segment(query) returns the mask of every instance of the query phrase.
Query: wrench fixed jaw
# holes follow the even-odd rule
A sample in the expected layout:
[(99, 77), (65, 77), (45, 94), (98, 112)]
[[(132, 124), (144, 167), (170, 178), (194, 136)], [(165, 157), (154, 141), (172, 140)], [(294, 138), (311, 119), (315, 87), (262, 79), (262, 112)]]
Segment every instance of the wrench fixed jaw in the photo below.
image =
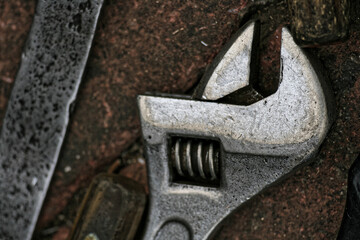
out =
[[(287, 29), (283, 29), (282, 36), (281, 55), (282, 63), (281, 80), (278, 90), (272, 95), (249, 106), (244, 106), (206, 101), (189, 100), (164, 97), (139, 96), (138, 101), (143, 134), (145, 140), (150, 194), (149, 212), (144, 239), (167, 239), (174, 236), (182, 236), (178, 239), (208, 239), (223, 219), (249, 199), (277, 181), (285, 177), (297, 167), (307, 162), (317, 152), (331, 125), (331, 111), (322, 81), (305, 53), (295, 43)], [(219, 140), (221, 147), (219, 170), (219, 183), (217, 187), (192, 184), (185, 184), (174, 181), (171, 160), (171, 148), (168, 143), (172, 136), (187, 136), (193, 138)]]

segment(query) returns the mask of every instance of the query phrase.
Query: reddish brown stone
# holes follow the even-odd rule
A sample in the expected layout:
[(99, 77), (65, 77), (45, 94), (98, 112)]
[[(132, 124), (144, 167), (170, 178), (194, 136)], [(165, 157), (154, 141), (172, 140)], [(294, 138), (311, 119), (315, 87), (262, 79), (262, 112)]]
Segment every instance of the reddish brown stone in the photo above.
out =
[(142, 184), (145, 188), (146, 193), (150, 192), (149, 191), (147, 183), (146, 168), (145, 163), (134, 163), (136, 164), (132, 164), (122, 169), (119, 174), (123, 176), (131, 179)]
[[(62, 153), (40, 221), (40, 226), (45, 226), (58, 215), (71, 200), (71, 210), (65, 208), (64, 213), (75, 212), (77, 204), (81, 202), (81, 198), (74, 194), (79, 194), (95, 174), (106, 170), (106, 166), (115, 160), (140, 134), (135, 98), (137, 94), (149, 91), (183, 93), (193, 86), (201, 76), (205, 68), (222, 46), (237, 29), (241, 19), (251, 12), (259, 15), (263, 22), (269, 21), (286, 22), (287, 13), (284, 9), (284, 0), (273, 6), (266, 6), (266, 11), (255, 11), (264, 1), (217, 1), (204, 1), (200, 0), (184, 1), (114, 1), (108, 0), (104, 7), (83, 83), (81, 87), (65, 144)], [(259, 195), (229, 218), (215, 239), (334, 239), (341, 221), (346, 193), (346, 181), (348, 169), (360, 149), (359, 143), (360, 133), (359, 125), (360, 111), (360, 37), (359, 20), (353, 16), (350, 40), (346, 42), (311, 50), (322, 61), (335, 94), (337, 106), (337, 116), (336, 121), (318, 156), (312, 164), (300, 170), (293, 176)], [(35, 1), (1, 1), (0, 9), (0, 124), (20, 60), (21, 52), (33, 16)], [(269, 58), (262, 58), (263, 68), (263, 78), (272, 77), (267, 72), (278, 66), (273, 53), (278, 52), (278, 42), (270, 40), (270, 45), (266, 48)], [(138, 164), (122, 169), (121, 174), (144, 182), (145, 176), (144, 167)], [(53, 239), (63, 239), (75, 214), (69, 214), (67, 225), (55, 235)], [(269, 30), (268, 34), (280, 35)], [(353, 10), (355, 16), (358, 11)]]
[(67, 226), (63, 226), (59, 228), (52, 238), (54, 240), (66, 240), (68, 237), (70, 233), (71, 230), (72, 229)]

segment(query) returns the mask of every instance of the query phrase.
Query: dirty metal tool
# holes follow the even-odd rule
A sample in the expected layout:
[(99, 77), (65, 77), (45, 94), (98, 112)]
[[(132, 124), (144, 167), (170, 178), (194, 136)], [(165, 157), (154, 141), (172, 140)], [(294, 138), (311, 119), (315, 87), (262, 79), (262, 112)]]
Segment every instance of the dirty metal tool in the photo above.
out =
[(271, 184), (287, 175), (297, 167), (305, 163), (316, 154), (331, 124), (332, 119), (330, 97), (318, 68), (309, 57), (295, 42), (287, 29), (283, 27), (281, 50), (282, 67), (279, 87), (275, 93), (248, 106), (238, 105), (228, 101), (221, 101), (228, 95), (251, 84), (251, 64), (252, 47), (254, 36), (255, 23), (250, 23), (241, 29), (231, 44), (227, 46), (221, 56), (221, 60), (210, 67), (211, 74), (205, 74), (207, 84), (200, 95), (200, 100), (171, 95), (153, 96), (142, 95), (138, 97), (143, 136), (145, 140), (150, 194), (149, 212), (143, 239), (149, 240), (180, 239), (209, 239), (225, 217), (245, 202)]
[(347, 0), (310, 0), (306, 1), (302, 0), (288, 0), (288, 4), (292, 19), (292, 26), (291, 28), (297, 43), (305, 46), (310, 45), (316, 45), (325, 44), (336, 41), (339, 41), (343, 39), (348, 35), (349, 27), (350, 13), (349, 15), (350, 3), (353, 1)]
[(109, 240), (114, 240), (118, 239), (125, 240), (133, 240), (144, 210), (146, 202), (146, 195), (142, 185), (124, 177), (114, 174), (101, 174), (94, 179), (85, 197), (73, 227), (69, 240), (80, 240), (87, 239), (100, 240), (104, 239)]
[(56, 164), (69, 120), (69, 113), (71, 105), (75, 99), (84, 71), (103, 0), (82, 0), (70, 1), (62, 0), (54, 1), (38, 1), (35, 17), (27, 43), (23, 52), (21, 65), (13, 88), (1, 131), (0, 142), (0, 238), (9, 240), (16, 239), (26, 240), (31, 238), (45, 196)]

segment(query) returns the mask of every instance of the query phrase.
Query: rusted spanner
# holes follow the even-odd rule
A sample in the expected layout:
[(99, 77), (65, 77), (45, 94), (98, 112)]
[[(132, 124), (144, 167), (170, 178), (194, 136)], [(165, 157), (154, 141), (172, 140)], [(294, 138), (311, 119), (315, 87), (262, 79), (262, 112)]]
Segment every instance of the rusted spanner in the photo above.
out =
[(55, 1), (43, 0), (38, 2), (36, 12), (28, 40), (23, 52), (21, 65), (14, 85), (3, 124), (0, 139), (0, 239), (30, 239), (32, 234), (56, 164), (64, 138), (69, 120), (70, 105), (74, 102), (82, 78), (94, 35), (103, 0), (59, 0)]

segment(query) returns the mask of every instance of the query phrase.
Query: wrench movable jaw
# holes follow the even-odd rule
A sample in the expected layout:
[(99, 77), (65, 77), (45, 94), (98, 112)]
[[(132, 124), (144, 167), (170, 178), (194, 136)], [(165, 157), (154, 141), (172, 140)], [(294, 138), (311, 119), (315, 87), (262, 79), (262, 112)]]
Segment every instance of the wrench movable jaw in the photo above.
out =
[[(327, 96), (324, 92), (322, 81), (307, 55), (295, 43), (288, 30), (284, 28), (282, 34), (281, 57), (282, 62), (281, 81), (278, 89), (274, 94), (251, 105), (244, 106), (206, 101), (147, 96), (139, 96), (138, 101), (143, 134), (145, 140), (150, 192), (150, 210), (144, 239), (166, 239), (166, 236), (179, 234), (180, 229), (187, 229), (189, 239), (208, 239), (221, 221), (235, 209), (268, 186), (287, 175), (296, 167), (304, 163), (317, 152), (331, 124), (331, 110), (328, 106)], [(222, 147), (219, 168), (219, 185), (215, 187), (184, 184), (174, 181), (170, 154), (171, 148), (168, 143), (172, 136), (214, 140), (219, 141)], [(194, 162), (183, 166), (191, 167)], [(219, 86), (210, 81), (211, 86)], [(184, 157), (191, 160), (189, 155)], [(242, 33), (249, 33), (245, 29)], [(220, 88), (217, 93), (222, 93)]]
[(204, 75), (199, 86), (197, 88), (197, 92), (198, 98), (206, 100), (218, 100), (239, 89), (249, 86), (250, 82), (251, 60), (256, 55), (256, 51), (259, 28), (255, 22), (251, 22), (238, 31), (238, 33), (226, 45), (222, 51), (215, 59)]

